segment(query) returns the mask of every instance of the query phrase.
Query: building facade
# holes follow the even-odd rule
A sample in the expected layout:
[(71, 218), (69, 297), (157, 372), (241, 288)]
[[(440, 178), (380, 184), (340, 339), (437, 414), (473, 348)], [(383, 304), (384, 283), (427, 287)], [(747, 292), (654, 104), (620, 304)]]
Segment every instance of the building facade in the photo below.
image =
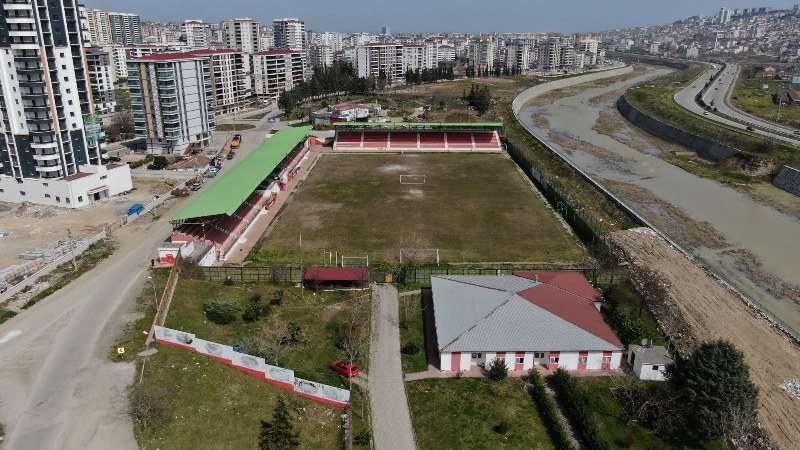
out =
[(214, 127), (213, 93), (209, 57), (187, 53), (161, 53), (147, 56), (128, 62), (129, 86), (136, 134), (146, 139), (148, 150), (153, 153), (171, 153), (184, 150), (187, 145), (194, 144), (205, 147), (209, 145)]
[(116, 101), (114, 89), (115, 72), (113, 68), (112, 57), (109, 53), (98, 47), (86, 47), (86, 52), (87, 66), (95, 112), (99, 114), (114, 112), (116, 108)]
[(260, 23), (250, 18), (236, 18), (221, 23), (225, 46), (229, 48), (252, 54), (261, 50), (260, 45), (260, 38), (259, 33), (260, 27)]
[(226, 114), (238, 112), (246, 107), (248, 103), (252, 101), (253, 91), (252, 84), (252, 74), (249, 54), (242, 51), (224, 50), (196, 50), (190, 54), (208, 57), (213, 95), (213, 104), (214, 114)]
[(210, 25), (200, 20), (185, 20), (181, 27), (181, 31), (185, 35), (187, 48), (208, 48), (211, 41), (211, 34)]
[(334, 51), (332, 47), (328, 45), (311, 45), (309, 52), (310, 54), (310, 65), (313, 67), (328, 67), (333, 64), (334, 56)]
[(89, 43), (97, 45), (105, 45), (113, 43), (111, 28), (111, 24), (108, 12), (97, 9), (82, 9), (82, 13), (85, 18), (89, 34)]
[[(0, 108), (0, 201), (21, 201), (70, 207), (84, 206), (83, 200), (92, 201), (119, 193), (96, 174), (103, 163), (100, 128), (92, 122), (90, 132), (86, 128), (83, 117), (94, 112), (80, 25), (78, 6), (76, 0), (34, 0), (26, 3), (4, 0), (7, 27), (0, 28), (0, 89), (3, 93)], [(96, 184), (92, 192), (80, 192), (81, 202), (68, 195), (71, 177), (91, 178)], [(127, 171), (127, 180), (120, 184), (130, 185), (130, 175)], [(56, 179), (67, 183), (55, 183)]]
[(386, 85), (393, 85), (405, 83), (403, 44), (393, 43), (371, 43), (357, 47), (357, 60), (356, 64), (359, 77), (379, 79), (383, 76), (386, 80)]
[(292, 50), (299, 51), (304, 54), (308, 51), (307, 35), (304, 21), (296, 18), (282, 18), (273, 21), (273, 25), (274, 45), (275, 49), (286, 50)]
[(301, 52), (293, 50), (268, 50), (253, 54), (253, 66), (254, 94), (261, 100), (274, 100), (278, 98), (281, 92), (292, 89), (295, 85), (303, 80), (303, 57)]
[(140, 16), (136, 14), (111, 12), (108, 15), (110, 23), (113, 43), (119, 45), (134, 45), (142, 42), (142, 32)]

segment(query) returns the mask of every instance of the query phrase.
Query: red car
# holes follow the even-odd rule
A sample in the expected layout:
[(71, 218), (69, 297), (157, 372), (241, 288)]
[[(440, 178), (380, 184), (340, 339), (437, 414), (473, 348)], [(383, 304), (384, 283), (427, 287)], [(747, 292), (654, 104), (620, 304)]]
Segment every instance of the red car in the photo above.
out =
[(346, 360), (335, 360), (330, 365), (331, 369), (343, 376), (348, 377), (354, 377), (359, 374), (359, 370), (357, 366), (351, 362)]

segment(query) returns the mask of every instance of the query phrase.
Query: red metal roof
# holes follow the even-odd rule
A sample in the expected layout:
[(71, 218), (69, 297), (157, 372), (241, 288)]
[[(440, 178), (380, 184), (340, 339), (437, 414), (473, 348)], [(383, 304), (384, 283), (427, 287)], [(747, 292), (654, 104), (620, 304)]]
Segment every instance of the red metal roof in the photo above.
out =
[(234, 49), (197, 49), (199, 50), (194, 50), (179, 52), (160, 52), (134, 59), (134, 61), (141, 61), (145, 62), (152, 61), (162, 61), (186, 59), (190, 59), (210, 56), (216, 54), (224, 54), (237, 53), (238, 51)]
[(368, 268), (360, 267), (312, 267), (307, 268), (304, 275), (304, 281), (332, 282), (333, 281), (369, 281), (369, 272)]
[(558, 288), (592, 301), (602, 301), (601, 297), (582, 273), (574, 271), (516, 271), (513, 275), (533, 280), (537, 280), (541, 282)]
[(254, 53), (254, 55), (283, 55), (297, 53), (301, 53), (300, 51), (287, 49), (288, 50), (270, 50), (262, 51)]

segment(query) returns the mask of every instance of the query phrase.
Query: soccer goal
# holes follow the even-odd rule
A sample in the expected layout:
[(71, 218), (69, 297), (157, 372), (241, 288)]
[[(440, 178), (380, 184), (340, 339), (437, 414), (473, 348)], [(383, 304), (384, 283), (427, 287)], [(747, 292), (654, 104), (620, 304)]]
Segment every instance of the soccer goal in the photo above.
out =
[(400, 174), (400, 185), (405, 184), (420, 185), (425, 184), (426, 179), (426, 175), (416, 174)]
[(350, 256), (340, 255), (339, 258), (341, 267), (360, 267), (364, 266), (369, 267), (369, 255), (363, 257), (357, 256)]
[(404, 261), (409, 262), (435, 261), (438, 267), (440, 264), (440, 257), (439, 248), (418, 249), (416, 248), (409, 248), (405, 249), (400, 249), (399, 254), (399, 258), (401, 265)]

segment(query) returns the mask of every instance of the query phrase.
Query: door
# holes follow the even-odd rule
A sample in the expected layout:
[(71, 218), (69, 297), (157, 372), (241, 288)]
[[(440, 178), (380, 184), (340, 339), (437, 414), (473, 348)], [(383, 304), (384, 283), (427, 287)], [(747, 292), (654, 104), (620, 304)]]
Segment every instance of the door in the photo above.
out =
[(453, 371), (457, 371), (461, 370), (461, 353), (459, 352), (453, 352), (451, 355), (451, 370)]
[(543, 352), (534, 352), (534, 363), (533, 361), (534, 366), (539, 365), (547, 367), (547, 362), (545, 359), (545, 353)]
[(471, 354), (471, 365), (474, 366), (483, 366), (484, 362), (484, 354), (481, 352), (476, 352)]

